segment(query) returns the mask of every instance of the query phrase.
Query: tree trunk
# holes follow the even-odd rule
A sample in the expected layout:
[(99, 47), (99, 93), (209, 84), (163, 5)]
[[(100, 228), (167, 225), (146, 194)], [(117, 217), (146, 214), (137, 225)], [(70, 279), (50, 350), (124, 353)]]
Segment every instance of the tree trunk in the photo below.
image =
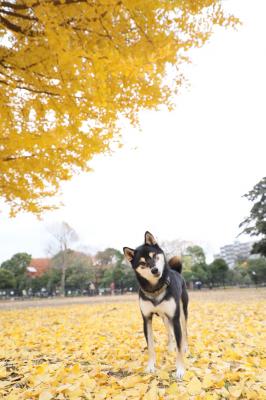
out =
[(61, 296), (64, 297), (65, 295), (65, 286), (66, 268), (66, 245), (64, 245), (64, 248), (62, 254), (62, 268), (61, 285)]
[(60, 292), (61, 290), (61, 296), (64, 297), (65, 295), (65, 279), (66, 271), (65, 266), (63, 263), (62, 268), (61, 284)]

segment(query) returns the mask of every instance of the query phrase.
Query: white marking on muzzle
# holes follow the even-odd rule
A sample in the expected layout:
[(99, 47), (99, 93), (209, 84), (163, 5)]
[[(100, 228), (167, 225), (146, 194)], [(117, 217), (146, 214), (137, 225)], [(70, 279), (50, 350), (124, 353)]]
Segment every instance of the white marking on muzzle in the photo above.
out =
[(156, 259), (155, 266), (158, 270), (160, 274), (159, 279), (162, 275), (163, 271), (165, 262), (164, 257), (164, 255), (162, 254), (158, 254), (156, 257), (159, 259)]

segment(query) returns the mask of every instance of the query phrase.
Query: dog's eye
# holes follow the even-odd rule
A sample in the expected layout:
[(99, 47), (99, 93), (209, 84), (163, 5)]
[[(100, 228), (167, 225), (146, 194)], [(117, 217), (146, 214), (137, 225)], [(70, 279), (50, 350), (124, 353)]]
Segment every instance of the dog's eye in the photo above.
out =
[(157, 254), (155, 258), (158, 262), (159, 259), (159, 255)]
[(142, 268), (146, 267), (146, 263), (144, 262), (140, 262), (139, 264)]

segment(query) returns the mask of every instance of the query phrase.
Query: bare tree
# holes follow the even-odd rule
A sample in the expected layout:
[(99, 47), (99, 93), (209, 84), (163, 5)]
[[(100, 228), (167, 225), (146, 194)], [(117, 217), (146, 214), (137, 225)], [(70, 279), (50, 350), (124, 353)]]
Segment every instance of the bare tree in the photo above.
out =
[(185, 240), (180, 239), (176, 239), (171, 241), (167, 240), (160, 242), (160, 245), (164, 251), (166, 255), (167, 259), (168, 259), (176, 255), (181, 256), (185, 254), (188, 247), (193, 245), (193, 242)]
[(62, 272), (61, 281), (61, 286), (60, 290), (63, 297), (65, 294), (65, 283), (67, 263), (67, 254), (70, 249), (70, 245), (75, 242), (79, 239), (78, 235), (74, 229), (67, 223), (63, 221), (63, 222), (52, 224), (48, 229), (49, 233), (53, 236), (53, 242), (49, 244), (47, 251), (51, 254), (55, 255), (56, 254), (60, 254), (60, 268)]

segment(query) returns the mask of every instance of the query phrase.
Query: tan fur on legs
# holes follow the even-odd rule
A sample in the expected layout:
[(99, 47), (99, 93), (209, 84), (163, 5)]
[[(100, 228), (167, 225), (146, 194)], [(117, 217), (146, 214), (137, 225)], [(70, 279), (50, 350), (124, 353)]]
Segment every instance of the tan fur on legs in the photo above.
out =
[(188, 350), (187, 331), (187, 325), (183, 309), (183, 305), (181, 300), (180, 303), (180, 322), (182, 334), (182, 345), (181, 343), (182, 350), (185, 354)]
[(175, 344), (172, 330), (170, 325), (169, 322), (168, 318), (165, 316), (164, 315), (163, 321), (167, 331), (168, 337), (168, 349), (170, 352), (174, 351), (176, 347)]

